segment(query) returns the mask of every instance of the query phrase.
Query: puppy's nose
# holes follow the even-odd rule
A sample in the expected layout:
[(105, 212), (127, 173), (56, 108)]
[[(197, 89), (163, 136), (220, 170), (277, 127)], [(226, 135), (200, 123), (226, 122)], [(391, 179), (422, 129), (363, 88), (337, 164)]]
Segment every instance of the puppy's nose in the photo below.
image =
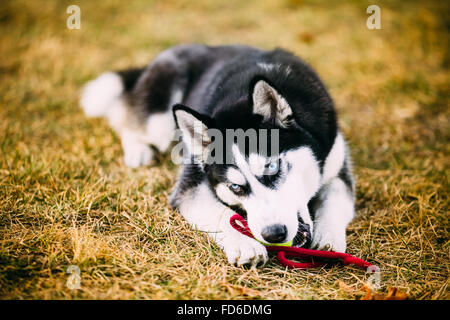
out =
[(275, 224), (266, 227), (263, 229), (261, 234), (265, 241), (269, 243), (281, 243), (285, 241), (287, 234), (287, 227), (284, 225), (279, 224)]

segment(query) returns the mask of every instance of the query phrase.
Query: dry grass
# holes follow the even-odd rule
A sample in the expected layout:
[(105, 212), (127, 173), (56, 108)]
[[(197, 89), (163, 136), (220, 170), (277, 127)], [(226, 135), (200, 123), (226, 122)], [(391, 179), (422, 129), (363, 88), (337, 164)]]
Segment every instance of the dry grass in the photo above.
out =
[[(273, 260), (263, 269), (243, 269), (229, 266), (223, 253), (203, 234), (194, 231), (167, 205), (167, 197), (175, 178), (175, 168), (166, 155), (150, 167), (134, 170), (123, 167), (119, 141), (103, 120), (86, 120), (77, 103), (80, 85), (105, 70), (145, 64), (161, 50), (182, 42), (217, 44), (238, 42), (266, 48), (281, 46), (301, 55), (316, 68), (330, 88), (340, 114), (340, 123), (352, 146), (358, 183), (357, 217), (348, 229), (348, 251), (382, 267), (382, 293), (391, 285), (418, 299), (449, 299), (449, 293), (449, 97), (449, 7), (447, 1), (387, 1), (382, 4), (382, 30), (369, 31), (365, 26), (367, 1), (311, 1), (207, 1), (121, 1), (3, 1), (0, 5), (0, 148), (0, 294), (1, 298), (112, 299), (236, 299), (240, 298), (307, 299), (353, 299), (365, 295), (362, 286), (369, 276), (360, 270), (341, 266), (311, 271), (286, 271)], [(82, 9), (82, 30), (69, 30), (65, 28), (66, 7), (77, 2)], [(71, 290), (66, 287), (67, 267), (73, 264), (81, 267), (81, 290)]]

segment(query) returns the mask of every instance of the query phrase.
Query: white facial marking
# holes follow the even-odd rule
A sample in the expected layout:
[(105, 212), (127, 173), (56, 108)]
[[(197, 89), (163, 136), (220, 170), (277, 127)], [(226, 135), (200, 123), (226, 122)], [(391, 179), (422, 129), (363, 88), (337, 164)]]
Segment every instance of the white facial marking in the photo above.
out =
[(246, 184), (246, 180), (242, 173), (238, 170), (234, 168), (229, 168), (227, 171), (227, 179), (232, 183), (240, 185), (244, 185)]
[[(258, 181), (253, 172), (258, 166), (255, 164), (267, 163), (267, 158), (264, 162), (258, 159), (258, 155), (251, 156), (248, 162), (240, 152), (237, 145), (233, 145), (232, 149), (236, 165), (245, 177), (251, 188), (250, 196), (240, 199), (240, 203), (247, 213), (249, 226), (255, 237), (259, 240), (264, 241), (261, 235), (262, 230), (267, 226), (275, 224), (281, 224), (287, 226), (288, 234), (286, 241), (292, 240), (296, 235), (298, 228), (298, 214), (305, 223), (309, 224), (312, 230), (313, 224), (307, 206), (308, 202), (319, 188), (320, 184), (320, 172), (318, 164), (312, 152), (309, 148), (305, 147), (290, 151), (283, 155), (281, 161), (287, 161), (291, 166), (290, 171), (286, 174), (286, 178), (275, 190), (267, 187)], [(254, 169), (251, 168), (251, 163), (253, 163)]]
[(248, 163), (251, 171), (255, 176), (260, 177), (267, 175), (272, 175), (277, 174), (280, 169), (279, 166), (279, 157), (266, 157), (255, 153), (249, 155)]
[[(220, 215), (221, 212), (228, 214), (229, 209), (224, 210), (223, 205), (213, 197), (209, 188), (205, 182), (199, 186), (189, 191), (189, 193), (183, 196), (184, 200), (181, 203), (179, 209), (184, 218), (190, 223), (196, 226), (200, 230), (208, 232), (215, 232), (220, 226), (217, 220), (217, 215), (213, 214), (202, 215), (202, 219), (197, 219), (202, 212), (215, 212)], [(223, 218), (223, 223), (229, 221), (229, 216)]]
[(249, 167), (251, 172), (256, 176), (262, 176), (265, 172), (265, 165), (267, 164), (268, 160), (267, 158), (255, 153), (251, 153), (249, 157), (248, 162)]

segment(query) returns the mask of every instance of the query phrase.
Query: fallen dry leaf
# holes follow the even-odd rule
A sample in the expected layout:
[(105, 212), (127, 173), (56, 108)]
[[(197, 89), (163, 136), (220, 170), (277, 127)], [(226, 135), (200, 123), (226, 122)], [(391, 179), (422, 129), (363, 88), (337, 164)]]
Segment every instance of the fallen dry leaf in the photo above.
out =
[(355, 291), (352, 287), (348, 285), (344, 282), (340, 280), (336, 281), (338, 282), (339, 288), (340, 290), (345, 292), (348, 293), (353, 293)]
[(397, 288), (393, 287), (388, 287), (388, 291), (387, 294), (381, 293), (372, 293), (372, 291), (369, 287), (365, 286), (364, 285), (365, 292), (366, 290), (366, 295), (359, 300), (404, 300), (408, 299), (408, 295), (406, 293), (402, 292)]
[(249, 298), (257, 297), (261, 296), (261, 293), (257, 290), (250, 288), (233, 285), (232, 285), (228, 283), (221, 283), (221, 285), (227, 289), (230, 294), (235, 295), (241, 295), (251, 297)]
[(243, 287), (242, 288), (242, 293), (247, 296), (250, 297), (256, 297), (261, 296), (261, 293), (257, 290), (249, 288)]
[(408, 299), (408, 295), (406, 293), (402, 292), (397, 288), (393, 287), (389, 287), (388, 289), (388, 293), (386, 296), (385, 300), (404, 300)]

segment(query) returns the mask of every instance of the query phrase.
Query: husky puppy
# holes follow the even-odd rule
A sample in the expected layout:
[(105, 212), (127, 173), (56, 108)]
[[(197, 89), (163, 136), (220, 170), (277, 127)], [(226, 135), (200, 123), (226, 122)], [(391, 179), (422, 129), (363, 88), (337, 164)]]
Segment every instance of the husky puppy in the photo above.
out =
[[(150, 164), (155, 148), (163, 152), (169, 148), (175, 131), (178, 127), (188, 155), (170, 198), (170, 203), (194, 227), (209, 234), (224, 251), (230, 263), (236, 265), (263, 265), (268, 259), (264, 243), (280, 243), (292, 241), (293, 245), (342, 252), (346, 251), (346, 227), (354, 215), (354, 185), (347, 146), (339, 130), (333, 103), (324, 85), (315, 72), (299, 58), (284, 50), (266, 51), (244, 46), (226, 46), (180, 45), (161, 52), (146, 68), (104, 73), (86, 85), (82, 94), (81, 105), (88, 117), (106, 117), (121, 139), (125, 166), (134, 167)], [(231, 129), (241, 132), (267, 132), (271, 146), (277, 144), (277, 154), (265, 152), (259, 147), (251, 149), (246, 138), (244, 144), (236, 142), (239, 137), (226, 134)], [(244, 216), (257, 241), (239, 233), (230, 226), (229, 219), (236, 211)], [(213, 140), (209, 130), (222, 135), (224, 148), (217, 148), (213, 156), (205, 154)], [(256, 140), (263, 140), (258, 134)]]

